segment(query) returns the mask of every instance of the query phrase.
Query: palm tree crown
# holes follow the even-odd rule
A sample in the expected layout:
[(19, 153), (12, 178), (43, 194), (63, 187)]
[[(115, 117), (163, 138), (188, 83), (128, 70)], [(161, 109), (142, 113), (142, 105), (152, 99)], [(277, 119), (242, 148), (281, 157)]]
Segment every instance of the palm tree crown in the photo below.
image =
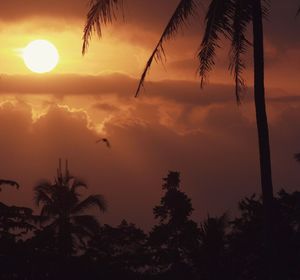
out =
[[(237, 101), (240, 102), (240, 94), (244, 87), (244, 80), (242, 77), (242, 73), (245, 67), (242, 57), (251, 43), (247, 40), (245, 35), (248, 26), (252, 19), (253, 0), (211, 0), (206, 17), (206, 28), (201, 45), (200, 45), (198, 54), (199, 64), (198, 73), (201, 79), (201, 85), (202, 87), (207, 79), (208, 73), (212, 69), (215, 64), (216, 49), (220, 47), (219, 45), (220, 35), (223, 35), (231, 41), (230, 62), (229, 68), (234, 76), (236, 87), (236, 93)], [(203, 1), (199, 0), (180, 0), (174, 12), (166, 26), (158, 42), (148, 60), (140, 78), (135, 96), (138, 96), (144, 84), (145, 79), (151, 67), (153, 60), (162, 61), (165, 56), (164, 43), (177, 34), (178, 30), (189, 23), (189, 19), (197, 14), (197, 9)], [(91, 0), (90, 6), (84, 31), (82, 53), (86, 54), (90, 40), (94, 31), (101, 37), (102, 35), (102, 26), (112, 22), (116, 17), (117, 10), (123, 6), (123, 0)], [(263, 0), (264, 4), (263, 9), (264, 16), (268, 10), (268, 0)]]
[(77, 191), (81, 188), (87, 188), (86, 184), (69, 174), (68, 166), (66, 161), (66, 167), (65, 174), (62, 175), (61, 160), (57, 172), (57, 176), (53, 184), (52, 183), (45, 181), (35, 186), (34, 191), (35, 195), (34, 199), (37, 206), (42, 206), (41, 213), (41, 220), (42, 224), (46, 224), (46, 229), (51, 230), (55, 234), (57, 241), (57, 247), (60, 252), (64, 254), (68, 254), (72, 253), (78, 243), (84, 245), (85, 238), (93, 236), (99, 229), (99, 224), (96, 218), (91, 215), (85, 214), (85, 211), (92, 207), (96, 207), (102, 212), (106, 211), (106, 203), (102, 195), (91, 195), (80, 201), (81, 194)]

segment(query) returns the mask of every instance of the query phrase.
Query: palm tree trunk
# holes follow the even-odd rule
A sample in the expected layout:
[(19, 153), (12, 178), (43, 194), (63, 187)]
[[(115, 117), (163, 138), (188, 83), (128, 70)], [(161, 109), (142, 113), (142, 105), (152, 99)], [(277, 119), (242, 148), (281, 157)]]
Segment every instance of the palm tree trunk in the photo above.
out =
[(265, 258), (268, 274), (267, 279), (274, 279), (272, 268), (274, 256), (273, 253), (273, 238), (272, 234), (273, 228), (273, 188), (272, 181), (271, 162), (269, 138), (268, 122), (267, 118), (265, 100), (264, 75), (264, 52), (262, 12), (261, 0), (253, 0), (253, 36), (254, 58), (254, 90), (256, 114), (256, 121), (257, 125), (259, 146), (260, 164), (261, 182), (263, 202), (264, 212), (264, 232)]

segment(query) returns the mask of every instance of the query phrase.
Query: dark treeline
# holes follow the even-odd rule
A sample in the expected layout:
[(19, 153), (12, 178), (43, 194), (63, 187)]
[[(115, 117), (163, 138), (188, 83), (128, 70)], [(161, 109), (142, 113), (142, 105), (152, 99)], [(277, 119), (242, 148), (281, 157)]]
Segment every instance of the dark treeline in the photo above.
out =
[[(237, 218), (232, 219), (226, 214), (219, 217), (208, 217), (198, 225), (190, 216), (193, 212), (192, 201), (180, 188), (180, 172), (169, 172), (162, 185), (164, 193), (159, 204), (152, 209), (156, 223), (148, 234), (135, 225), (124, 220), (116, 227), (100, 224), (97, 218), (86, 211), (93, 206), (102, 211), (106, 211), (106, 203), (102, 195), (91, 195), (83, 200), (80, 188), (86, 188), (85, 183), (72, 176), (66, 167), (64, 174), (60, 165), (55, 181), (51, 183), (46, 181), (40, 182), (34, 189), (34, 200), (41, 210), (39, 215), (35, 215), (32, 209), (7, 205), (0, 202), (0, 279), (199, 279), (203, 280), (226, 279), (266, 279), (263, 237), (263, 209), (261, 199), (254, 195), (239, 202), (239, 214)], [(274, 268), (279, 279), (300, 279), (299, 261), (300, 257), (300, 192), (288, 193), (283, 190), (276, 195), (275, 202), (276, 222), (273, 233), (276, 245), (273, 251), (277, 262)]]

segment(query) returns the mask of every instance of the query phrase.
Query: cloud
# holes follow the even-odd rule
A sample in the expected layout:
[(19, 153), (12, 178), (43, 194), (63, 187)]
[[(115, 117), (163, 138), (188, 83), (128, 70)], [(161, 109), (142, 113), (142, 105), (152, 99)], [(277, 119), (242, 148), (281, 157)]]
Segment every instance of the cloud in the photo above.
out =
[[(117, 223), (124, 217), (146, 228), (153, 223), (151, 208), (160, 202), (162, 178), (171, 170), (179, 170), (182, 174), (182, 187), (193, 200), (196, 221), (208, 214), (217, 214), (229, 210), (234, 214), (237, 201), (244, 196), (260, 191), (257, 140), (255, 124), (253, 120), (252, 103), (247, 103), (240, 107), (235, 104), (230, 88), (215, 87), (215, 92), (206, 95), (214, 98), (214, 102), (208, 102), (205, 95), (198, 92), (193, 93), (186, 90), (187, 100), (183, 101), (179, 95), (180, 91), (173, 92), (180, 84), (175, 85), (165, 96), (167, 82), (162, 82), (162, 95), (153, 91), (153, 98), (147, 91), (144, 97), (136, 101), (132, 98), (124, 98), (120, 92), (111, 103), (112, 96), (107, 94), (95, 96), (89, 102), (90, 111), (70, 106), (63, 106), (64, 100), (57, 104), (45, 102), (47, 109), (36, 119), (32, 121), (32, 103), (21, 98), (12, 102), (4, 102), (0, 107), (0, 120), (1, 134), (0, 141), (2, 165), (1, 176), (19, 181), (23, 188), (17, 193), (13, 190), (1, 194), (3, 201), (32, 206), (32, 188), (40, 178), (53, 179), (59, 158), (69, 158), (71, 173), (87, 180), (90, 187), (89, 193), (103, 193), (109, 202), (109, 212), (101, 217), (102, 222)], [(294, 189), (298, 183), (299, 166), (293, 159), (293, 153), (299, 151), (300, 130), (298, 125), (300, 104), (293, 99), (269, 101), (269, 110), (277, 112), (270, 122), (273, 158), (275, 189), (283, 187)], [(94, 128), (102, 121), (103, 130), (111, 142), (113, 149), (107, 149), (105, 145), (94, 143), (99, 138)], [(68, 103), (72, 104), (72, 97), (66, 96)], [(149, 90), (158, 85), (149, 85)], [(189, 89), (186, 84), (183, 88)], [(188, 96), (194, 94), (193, 98)]]
[(73, 74), (65, 74), (60, 75), (51, 75), (37, 76), (15, 75), (11, 76), (7, 75), (2, 75), (2, 79), (0, 85), (0, 92), (3, 94), (50, 94), (58, 96), (73, 95), (93, 95), (101, 93), (102, 94), (111, 94), (115, 92), (129, 96), (130, 92), (133, 92), (136, 81), (124, 75), (118, 74), (105, 76), (84, 76)]
[(18, 21), (23, 20), (27, 18), (34, 17), (50, 17), (58, 17), (63, 18), (67, 17), (76, 18), (80, 17), (84, 15), (87, 7), (88, 1), (82, 1), (78, 0), (72, 1), (64, 1), (54, 0), (50, 2), (46, 1), (27, 0), (25, 5), (23, 1), (18, 0), (14, 0), (10, 1), (0, 1), (1, 19), (7, 21)]
[[(26, 0), (0, 1), (1, 17), (1, 31), (3, 38), (11, 38), (9, 43), (4, 39), (6, 50), (2, 55), (5, 67), (14, 73), (13, 64), (5, 59), (18, 41), (8, 33), (21, 38), (21, 34), (42, 34), (47, 30), (56, 38), (63, 38), (66, 46), (63, 53), (75, 52), (79, 56), (64, 56), (68, 71), (75, 71), (74, 61), (80, 71), (87, 67), (93, 73), (99, 73), (100, 65), (105, 68), (113, 64), (119, 73), (103, 75), (84, 75), (70, 74), (35, 76), (2, 75), (0, 81), (0, 119), (1, 177), (17, 180), (23, 186), (19, 192), (12, 190), (1, 193), (3, 201), (32, 206), (32, 188), (40, 178), (54, 179), (58, 158), (69, 158), (72, 173), (86, 179), (90, 187), (90, 193), (103, 193), (109, 202), (109, 212), (100, 218), (104, 222), (118, 223), (124, 217), (147, 228), (153, 222), (151, 208), (160, 201), (162, 179), (170, 169), (181, 171), (183, 188), (193, 200), (196, 219), (228, 210), (234, 211), (237, 201), (245, 195), (260, 191), (256, 127), (251, 83), (240, 107), (236, 105), (233, 88), (227, 69), (228, 43), (221, 49), (217, 62), (218, 67), (212, 76), (211, 82), (202, 92), (198, 81), (191, 81), (197, 67), (197, 60), (192, 60), (201, 41), (203, 25), (197, 18), (192, 20), (190, 28), (184, 29), (184, 35), (167, 44), (168, 60), (166, 64), (168, 72), (154, 65), (144, 91), (138, 99), (133, 98), (138, 82), (136, 78), (129, 75), (143, 69), (146, 60), (178, 1), (155, 1), (137, 0), (125, 1), (125, 21), (120, 20), (112, 27), (105, 29), (103, 41), (93, 44), (89, 54), (89, 67), (83, 65), (80, 54), (80, 31), (83, 27), (88, 1), (77, 0), (59, 1)], [(277, 190), (282, 187), (293, 189), (298, 185), (299, 167), (292, 157), (294, 152), (299, 152), (300, 129), (298, 125), (300, 114), (298, 72), (299, 21), (295, 20), (293, 11), (298, 1), (294, 0), (287, 3), (273, 3), (269, 22), (265, 23), (266, 33), (266, 78), (275, 186)], [(112, 150), (94, 142), (100, 134), (109, 138), (112, 144)], [(246, 77), (251, 82), (251, 49), (249, 49)], [(126, 62), (119, 66), (126, 55)], [(97, 52), (103, 55), (100, 60)]]
[(104, 103), (100, 102), (102, 103), (97, 103), (93, 105), (93, 108), (103, 111), (108, 112), (116, 112), (120, 110), (118, 107), (107, 103)]
[[(42, 36), (46, 34), (57, 41), (59, 46), (62, 50), (62, 62), (57, 71), (95, 74), (105, 70), (118, 71), (138, 77), (142, 71), (148, 58), (149, 57), (178, 1), (158, 1), (136, 0), (124, 1), (125, 20), (120, 19), (112, 25), (104, 28), (104, 35), (101, 41), (94, 37), (88, 54), (83, 62), (80, 52), (82, 32), (89, 1), (76, 0), (58, 1), (42, 1), (28, 0), (24, 6), (21, 0), (12, 0), (0, 2), (2, 22), (0, 26), (4, 44), (2, 60), (6, 63), (3, 72), (14, 73), (24, 73), (23, 65), (10, 57), (12, 48), (16, 47), (16, 41), (29, 36)], [(298, 52), (300, 21), (294, 17), (298, 4), (298, 0), (292, 0), (287, 3), (275, 2), (271, 5), (269, 20), (265, 22), (266, 62), (266, 83), (268, 87), (286, 87), (299, 90), (298, 79), (300, 53)], [(166, 79), (197, 79), (195, 74), (198, 64), (196, 57), (203, 33), (204, 23), (203, 7), (199, 7), (199, 17), (193, 18), (188, 26), (178, 33), (176, 40), (172, 40), (166, 44), (165, 48), (167, 55), (166, 71), (161, 65), (154, 65), (149, 80)], [(216, 61), (216, 69), (211, 75), (213, 83), (227, 83), (233, 80), (228, 71), (228, 54), (229, 42), (221, 44)], [(247, 67), (245, 74), (248, 84), (252, 86), (252, 48), (250, 47), (246, 57)], [(206, 7), (209, 1), (204, 1)]]
[[(142, 98), (161, 98), (184, 104), (195, 104), (205, 106), (211, 104), (235, 101), (234, 90), (232, 85), (228, 84), (207, 84), (202, 91), (200, 87), (200, 83), (196, 81), (170, 80), (150, 81), (146, 82), (144, 90), (140, 93), (140, 98), (133, 98), (138, 84), (138, 80), (125, 74), (117, 73), (102, 75), (86, 75), (66, 74), (37, 76), (33, 75), (1, 75), (0, 95), (7, 95), (12, 94), (18, 96), (26, 94), (35, 95), (51, 95), (62, 98), (65, 96), (115, 96), (121, 99), (132, 100), (138, 100)], [(289, 99), (293, 96), (297, 99), (297, 92), (288, 90), (286, 91), (279, 88), (267, 88), (267, 96), (270, 98), (280, 97), (283, 102), (285, 98)], [(252, 101), (251, 97), (253, 88), (249, 87), (243, 95), (245, 102)]]
[[(26, 0), (26, 5), (20, 0), (12, 0), (10, 1), (1, 1), (0, 6), (1, 12), (1, 19), (5, 21), (13, 21), (18, 22), (26, 20), (29, 18), (37, 18), (60, 19), (66, 24), (69, 19), (76, 19), (83, 24), (88, 10), (89, 0), (71, 0), (59, 1), (61, 0), (46, 1)], [(140, 34), (145, 33), (145, 30), (160, 34), (167, 23), (176, 6), (179, 1), (173, 0), (165, 1), (131, 0), (129, 1), (124, 1), (124, 7), (125, 21), (120, 19), (116, 23), (119, 29), (138, 29)], [(265, 22), (266, 30), (266, 36), (276, 45), (286, 49), (291, 45), (299, 44), (298, 34), (299, 26), (299, 22), (294, 18), (299, 4), (297, 0), (291, 0), (283, 4), (281, 1), (275, 1), (271, 3), (270, 12), (269, 16), (270, 20)], [(209, 1), (205, 0), (198, 10), (198, 14), (195, 20), (191, 20), (190, 32), (188, 28), (185, 32), (188, 35), (198, 31), (199, 33), (193, 36), (198, 37), (202, 32), (204, 16), (204, 7), (208, 7)], [(131, 36), (130, 31), (127, 36)]]

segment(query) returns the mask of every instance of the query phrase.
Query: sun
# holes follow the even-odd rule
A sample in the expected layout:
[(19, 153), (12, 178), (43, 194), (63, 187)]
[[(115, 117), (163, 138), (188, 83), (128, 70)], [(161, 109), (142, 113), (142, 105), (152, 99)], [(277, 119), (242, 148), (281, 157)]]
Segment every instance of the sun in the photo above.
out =
[(56, 48), (53, 44), (46, 40), (36, 40), (31, 42), (23, 49), (22, 54), (23, 59), (25, 64), (27, 68), (33, 72), (38, 73), (46, 73), (52, 71), (57, 65), (59, 61), (59, 56), (58, 52)]

